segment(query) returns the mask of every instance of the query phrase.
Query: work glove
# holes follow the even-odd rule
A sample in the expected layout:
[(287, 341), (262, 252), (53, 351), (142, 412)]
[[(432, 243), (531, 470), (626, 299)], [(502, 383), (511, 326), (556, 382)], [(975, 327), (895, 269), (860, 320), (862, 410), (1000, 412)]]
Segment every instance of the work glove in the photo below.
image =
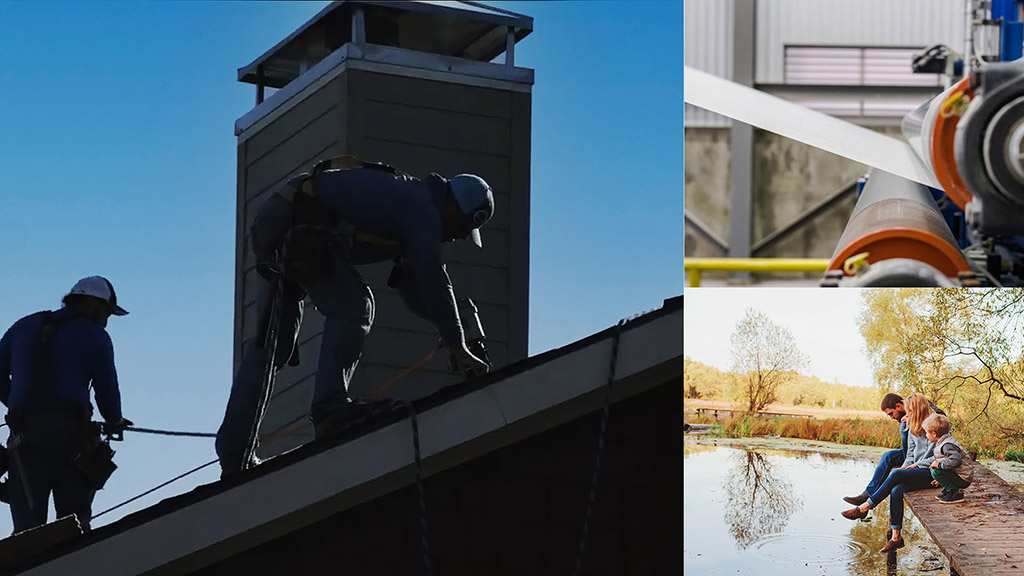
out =
[(132, 421), (122, 417), (121, 419), (113, 422), (105, 422), (103, 428), (105, 434), (111, 437), (111, 439), (119, 440), (123, 439), (123, 433), (125, 429), (134, 425)]
[(477, 357), (468, 350), (467, 346), (464, 343), (459, 346), (454, 347), (452, 350), (458, 365), (459, 373), (468, 378), (479, 376), (489, 371), (489, 364)]

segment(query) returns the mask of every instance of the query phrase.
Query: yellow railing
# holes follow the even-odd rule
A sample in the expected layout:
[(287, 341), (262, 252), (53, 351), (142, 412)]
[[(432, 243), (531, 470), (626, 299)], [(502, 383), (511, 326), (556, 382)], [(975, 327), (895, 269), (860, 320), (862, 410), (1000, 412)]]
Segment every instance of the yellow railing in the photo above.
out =
[(701, 282), (701, 275), (703, 271), (753, 272), (811, 272), (824, 273), (830, 261), (829, 259), (773, 258), (684, 258), (684, 270), (689, 272), (689, 287), (699, 287)]

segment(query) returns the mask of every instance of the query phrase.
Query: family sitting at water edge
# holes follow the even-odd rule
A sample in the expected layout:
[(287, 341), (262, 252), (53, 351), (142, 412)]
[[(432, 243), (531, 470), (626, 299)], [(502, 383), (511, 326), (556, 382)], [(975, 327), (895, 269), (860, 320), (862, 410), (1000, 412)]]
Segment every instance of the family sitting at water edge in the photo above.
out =
[(844, 497), (845, 501), (857, 507), (842, 512), (843, 517), (854, 520), (866, 517), (869, 510), (891, 495), (890, 512), (891, 538), (879, 552), (885, 553), (892, 552), (905, 546), (901, 533), (904, 510), (904, 493), (934, 486), (943, 486), (943, 491), (937, 498), (943, 503), (958, 503), (964, 500), (963, 489), (970, 484), (973, 474), (973, 463), (962, 447), (951, 437), (949, 421), (942, 410), (930, 404), (923, 395), (916, 393), (904, 399), (894, 392), (883, 396), (881, 408), (889, 417), (899, 422), (902, 448), (886, 452), (880, 460), (872, 477), (864, 491), (860, 495)]

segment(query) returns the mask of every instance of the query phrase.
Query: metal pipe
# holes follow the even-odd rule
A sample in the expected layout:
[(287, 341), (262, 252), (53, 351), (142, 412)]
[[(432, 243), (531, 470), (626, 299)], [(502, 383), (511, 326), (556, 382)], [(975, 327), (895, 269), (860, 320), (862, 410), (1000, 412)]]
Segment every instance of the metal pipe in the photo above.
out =
[(846, 260), (867, 252), (866, 262), (871, 264), (895, 258), (907, 258), (929, 264), (946, 276), (954, 278), (961, 272), (970, 270), (966, 261), (927, 187), (879, 170), (873, 170), (828, 265), (828, 271), (843, 270)]
[(515, 36), (515, 28), (509, 25), (506, 29), (506, 33), (505, 66), (511, 68), (515, 66), (515, 45), (516, 41)]
[(829, 263), (829, 259), (787, 258), (684, 258), (684, 270), (690, 272), (690, 287), (700, 287), (701, 271), (752, 272), (808, 272), (821, 273), (825, 271)]

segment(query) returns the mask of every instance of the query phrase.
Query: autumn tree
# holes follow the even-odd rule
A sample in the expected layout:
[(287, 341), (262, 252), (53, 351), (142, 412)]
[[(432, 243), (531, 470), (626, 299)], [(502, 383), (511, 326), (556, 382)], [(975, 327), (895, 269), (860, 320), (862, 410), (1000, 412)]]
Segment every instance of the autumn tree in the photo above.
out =
[(728, 389), (732, 374), (724, 373), (713, 366), (695, 361), (688, 357), (684, 357), (684, 397), (689, 398), (709, 400), (722, 400), (728, 397), (729, 393)]
[(883, 288), (863, 291), (863, 307), (857, 319), (876, 381), (884, 392), (897, 391), (905, 394), (926, 389), (926, 383), (940, 377), (946, 364), (944, 340), (940, 335), (950, 330), (948, 318), (941, 318), (935, 312), (934, 292), (930, 289), (900, 288)]
[(941, 407), (956, 414), (961, 425), (968, 426), (974, 423), (1003, 438), (1024, 438), (1024, 427), (1020, 424), (1024, 408), (1024, 289), (980, 289), (948, 288), (923, 290), (903, 289), (874, 289), (864, 291), (862, 312), (858, 319), (877, 381), (883, 386), (903, 392), (920, 391)]
[(736, 325), (730, 338), (733, 369), (739, 375), (743, 400), (747, 405), (747, 412), (752, 415), (778, 400), (778, 392), (781, 385), (806, 363), (806, 359), (798, 349), (795, 340), (789, 330), (776, 324), (764, 313), (747, 307), (744, 316)]

